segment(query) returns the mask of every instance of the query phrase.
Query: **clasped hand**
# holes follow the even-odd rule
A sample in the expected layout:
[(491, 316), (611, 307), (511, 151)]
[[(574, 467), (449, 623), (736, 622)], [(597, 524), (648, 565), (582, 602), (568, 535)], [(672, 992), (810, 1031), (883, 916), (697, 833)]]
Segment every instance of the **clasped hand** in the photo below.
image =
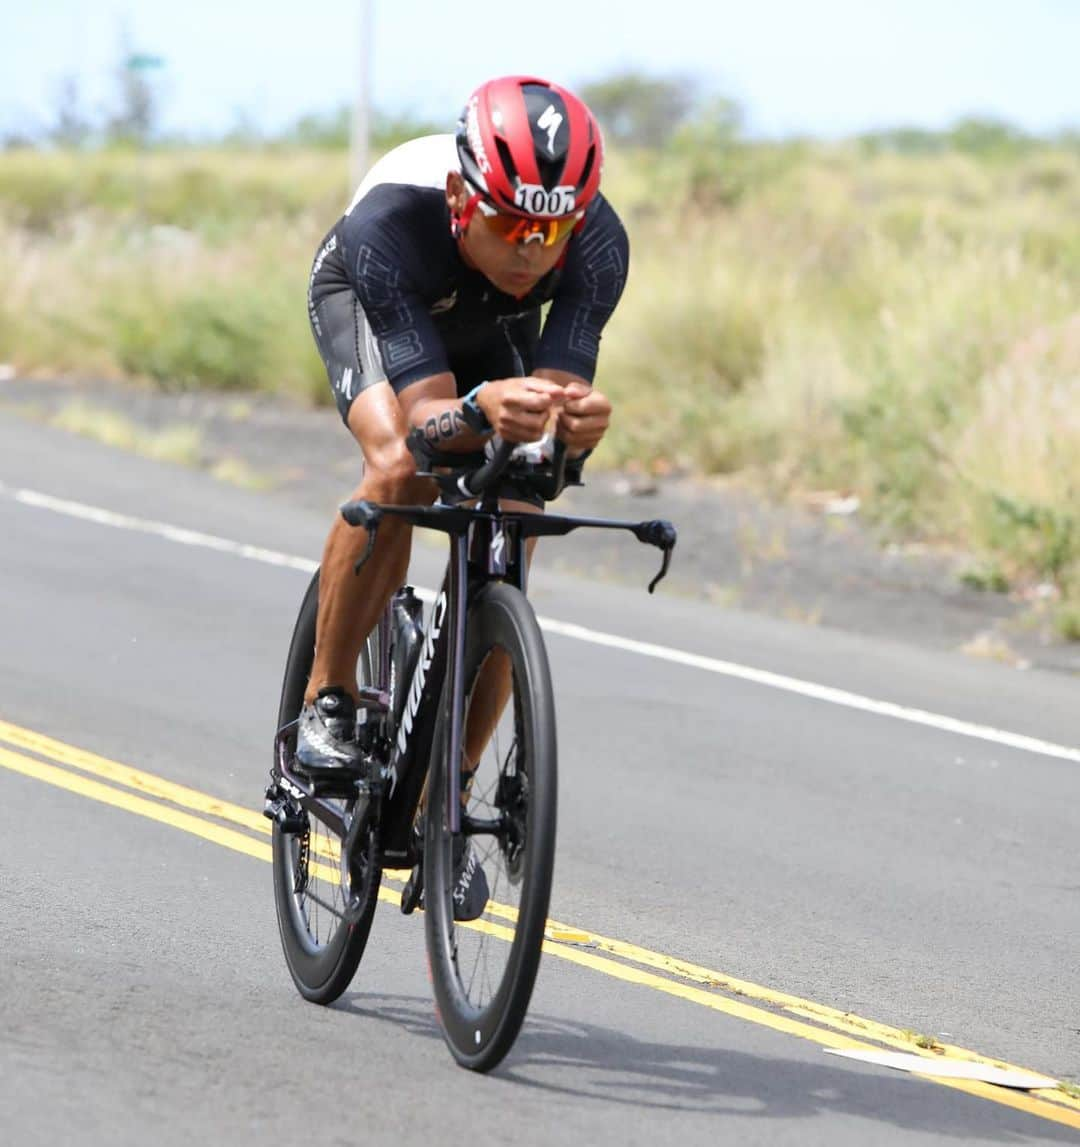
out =
[(555, 414), (555, 436), (565, 442), (572, 455), (593, 449), (603, 437), (610, 421), (611, 405), (605, 395), (583, 383), (573, 382), (563, 385), (544, 378), (530, 376), (489, 381), (478, 393), (477, 401), (497, 435), (510, 442), (531, 442), (542, 437)]

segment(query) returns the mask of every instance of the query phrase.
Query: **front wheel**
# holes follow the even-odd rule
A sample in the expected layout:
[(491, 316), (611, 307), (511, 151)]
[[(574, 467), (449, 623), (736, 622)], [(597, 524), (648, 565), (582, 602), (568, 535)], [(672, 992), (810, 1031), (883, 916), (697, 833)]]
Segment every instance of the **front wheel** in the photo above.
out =
[[(525, 1016), (539, 964), (550, 895), (556, 832), (556, 737), (553, 696), (547, 656), (536, 618), (525, 596), (513, 586), (494, 582), (484, 588), (468, 615), (464, 673), (466, 730), (493, 729), (463, 795), (465, 837), (452, 838), (448, 828), (446, 768), (460, 776), (462, 762), (448, 762), (448, 724), (445, 706), (434, 741), (425, 824), (424, 872), (426, 937), (434, 990), (445, 1040), (458, 1063), (483, 1072), (497, 1065), (512, 1046)], [(486, 879), (490, 893), (483, 916), (467, 922), (454, 920), (455, 866), (467, 841)]]

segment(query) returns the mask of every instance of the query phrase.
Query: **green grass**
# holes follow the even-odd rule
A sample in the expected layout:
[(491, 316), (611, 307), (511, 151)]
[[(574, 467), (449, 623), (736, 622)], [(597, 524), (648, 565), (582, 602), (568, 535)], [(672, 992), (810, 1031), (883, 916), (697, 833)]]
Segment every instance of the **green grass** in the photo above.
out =
[(973, 589), (986, 592), (1007, 593), (1009, 589), (1008, 580), (999, 567), (990, 563), (977, 565), (964, 570), (960, 575), (961, 583)]
[(345, 206), (349, 192), (346, 161), (333, 153), (297, 150), (276, 152), (201, 150), (194, 149), (143, 153), (128, 149), (93, 152), (51, 152), (15, 151), (0, 154), (0, 216), (30, 231), (48, 234), (66, 233), (72, 220), (83, 218), (123, 220), (130, 226), (168, 225), (214, 236), (247, 231), (261, 220), (275, 220), (288, 227), (303, 226), (314, 217), (330, 219)]
[[(596, 463), (738, 475), (781, 495), (812, 489), (857, 494), (863, 514), (888, 535), (965, 546), (991, 590), (1049, 580), (1062, 592), (1058, 631), (1075, 640), (1080, 625), (1073, 610), (1080, 593), (1080, 227), (1080, 150), (1034, 143), (979, 152), (959, 139), (909, 154), (876, 143), (721, 146), (707, 153), (680, 139), (664, 154), (614, 153), (607, 163), (604, 187), (626, 221), (632, 243), (631, 276), (623, 301), (605, 334), (597, 384), (612, 396), (616, 415)], [(0, 154), (0, 359), (26, 371), (143, 378), (169, 389), (268, 390), (323, 404), (331, 398), (307, 325), (305, 294), (311, 257), (348, 196), (345, 155), (331, 151)]]
[(1080, 641), (1080, 604), (1074, 601), (1063, 604), (1055, 611), (1054, 620), (1055, 628), (1061, 637), (1070, 641)]
[(51, 425), (111, 446), (158, 460), (187, 465), (197, 465), (201, 456), (201, 439), (197, 427), (179, 423), (156, 430), (142, 428), (122, 414), (101, 408), (76, 400), (66, 405), (49, 419)]
[(911, 1029), (903, 1029), (900, 1033), (905, 1040), (924, 1050), (938, 1050), (942, 1047), (932, 1035), (915, 1031)]

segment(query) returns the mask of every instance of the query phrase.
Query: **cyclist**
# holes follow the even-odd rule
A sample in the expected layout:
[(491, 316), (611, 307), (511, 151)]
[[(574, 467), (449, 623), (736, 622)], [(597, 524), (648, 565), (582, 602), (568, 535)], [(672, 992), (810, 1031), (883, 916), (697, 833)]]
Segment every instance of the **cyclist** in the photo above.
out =
[[(586, 456), (602, 438), (610, 419), (610, 401), (591, 386), (602, 329), (619, 301), (628, 269), (628, 239), (618, 216), (599, 191), (604, 147), (596, 119), (580, 99), (557, 84), (533, 77), (509, 76), (484, 82), (468, 99), (454, 135), (425, 136), (396, 147), (373, 166), (320, 247), (311, 270), (308, 301), (310, 322), (341, 414), (364, 456), (361, 483), (352, 497), (393, 504), (431, 503), (436, 493), (433, 482), (419, 478), (404, 439), (417, 426), (438, 450), (478, 450), (491, 432), (516, 443), (538, 440), (552, 420), (571, 457)], [(298, 730), (297, 767), (312, 776), (355, 764), (356, 666), (361, 648), (393, 592), (406, 580), (412, 527), (388, 516), (381, 524), (371, 559), (354, 575), (355, 564), (367, 545), (366, 533), (334, 519), (321, 563), (315, 658)], [(481, 914), (487, 898), (486, 881), (466, 842), (457, 859), (456, 916), (469, 920)], [(492, 727), (470, 720), (464, 747), (467, 761), (477, 761)], [(502, 704), (488, 699), (488, 714)]]

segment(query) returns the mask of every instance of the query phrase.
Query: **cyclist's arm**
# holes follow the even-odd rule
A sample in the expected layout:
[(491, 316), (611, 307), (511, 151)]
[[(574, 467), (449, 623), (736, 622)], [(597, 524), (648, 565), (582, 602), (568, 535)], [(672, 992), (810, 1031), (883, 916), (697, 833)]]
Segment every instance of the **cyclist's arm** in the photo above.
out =
[(559, 413), (557, 435), (569, 445), (571, 458), (587, 455), (600, 441), (608, 425), (612, 408), (605, 396), (591, 388), (603, 329), (619, 302), (626, 280), (630, 248), (625, 230), (611, 206), (602, 200), (590, 213), (589, 222), (581, 236), (571, 241), (561, 283), (546, 319), (537, 352), (535, 374), (562, 384), (567, 397)]
[(410, 384), (397, 395), (410, 426), (422, 430), (429, 443), (437, 450), (468, 452), (482, 450), (485, 437), (469, 429), (462, 412), (463, 399), (457, 398), (455, 376), (450, 372), (444, 372)]
[[(561, 383), (541, 377), (523, 377), (489, 381), (480, 389), (477, 401), (496, 433), (509, 441), (520, 442), (534, 441), (542, 436), (553, 405), (562, 401), (565, 391)], [(441, 450), (468, 451), (481, 448), (484, 438), (469, 429), (463, 410), (464, 400), (456, 397), (455, 379), (451, 372), (444, 373), (412, 383), (397, 395), (410, 425), (421, 428), (432, 445)]]
[(561, 280), (545, 321), (534, 359), (534, 374), (558, 377), (569, 375), (588, 385), (593, 380), (603, 330), (618, 304), (625, 286), (629, 263), (629, 242), (624, 228), (610, 205), (603, 201), (589, 215), (587, 226), (581, 235), (571, 240)]

